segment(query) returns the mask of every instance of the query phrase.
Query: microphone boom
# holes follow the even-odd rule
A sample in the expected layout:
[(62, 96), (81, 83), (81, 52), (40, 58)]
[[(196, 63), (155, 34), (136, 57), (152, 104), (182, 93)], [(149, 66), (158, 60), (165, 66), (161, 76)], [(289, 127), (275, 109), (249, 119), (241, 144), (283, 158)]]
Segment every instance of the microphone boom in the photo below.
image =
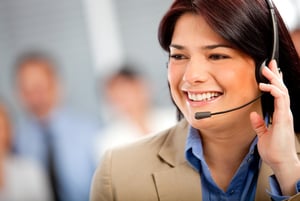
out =
[(195, 119), (199, 120), (201, 119), (208, 118), (214, 115), (222, 114), (230, 112), (237, 110), (238, 110), (247, 106), (256, 101), (260, 98), (261, 98), (264, 93), (260, 94), (259, 96), (243, 105), (240, 106), (235, 108), (219, 112), (212, 113), (208, 111), (204, 112), (196, 112), (195, 115)]

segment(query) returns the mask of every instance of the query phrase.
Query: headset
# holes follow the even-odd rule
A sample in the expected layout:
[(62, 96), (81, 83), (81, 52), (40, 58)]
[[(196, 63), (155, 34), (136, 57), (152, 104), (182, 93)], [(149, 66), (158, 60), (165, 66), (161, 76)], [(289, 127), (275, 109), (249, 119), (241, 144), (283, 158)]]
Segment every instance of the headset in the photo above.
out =
[[(271, 17), (273, 32), (273, 42), (272, 53), (270, 58), (265, 60), (261, 64), (256, 66), (255, 73), (257, 83), (268, 83), (269, 81), (263, 76), (262, 71), (262, 70), (270, 61), (275, 59), (278, 63), (279, 53), (279, 38), (278, 29), (277, 18), (275, 12), (275, 7), (272, 1), (273, 0), (266, 0), (266, 1), (269, 11)], [(238, 110), (247, 106), (261, 98), (261, 96), (265, 93), (263, 93), (258, 96), (252, 100), (242, 105), (227, 110), (216, 112), (204, 111), (206, 112), (196, 112), (195, 115), (195, 119), (199, 120), (201, 119), (208, 118), (214, 115), (222, 114)], [(266, 115), (267, 120), (265, 121), (269, 122), (269, 115)]]
[(263, 67), (265, 67), (267, 63), (274, 59), (278, 62), (279, 54), (279, 38), (278, 29), (277, 18), (275, 12), (275, 8), (273, 3), (272, 0), (266, 0), (267, 5), (269, 9), (270, 16), (271, 16), (273, 31), (273, 44), (272, 53), (270, 59), (267, 59), (261, 64), (256, 68), (256, 79), (258, 83), (262, 82), (264, 83), (268, 83), (267, 79), (262, 75), (262, 71)]

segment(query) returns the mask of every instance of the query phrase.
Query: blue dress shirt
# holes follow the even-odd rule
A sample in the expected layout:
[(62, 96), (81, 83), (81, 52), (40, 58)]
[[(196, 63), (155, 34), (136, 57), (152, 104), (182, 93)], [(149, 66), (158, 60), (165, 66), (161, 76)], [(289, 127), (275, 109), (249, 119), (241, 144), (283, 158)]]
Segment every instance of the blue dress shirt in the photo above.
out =
[[(257, 182), (258, 175), (261, 162), (258, 152), (256, 144), (257, 144), (257, 138), (255, 138), (251, 145), (248, 153), (243, 160), (239, 168), (232, 179), (228, 187), (226, 192), (225, 192), (217, 186), (212, 177), (208, 166), (206, 162), (203, 154), (202, 143), (201, 138), (197, 129), (190, 127), (186, 143), (186, 158), (190, 165), (198, 171), (201, 176), (201, 180), (203, 196), (203, 200), (208, 201), (254, 201), (255, 197)], [(281, 196), (280, 189), (275, 176), (271, 176), (270, 179), (271, 193), (269, 193), (271, 197), (274, 201), (281, 201), (289, 197), (286, 196)], [(296, 184), (297, 192), (299, 192), (300, 181)]]
[[(90, 121), (87, 119), (81, 117), (67, 109), (59, 109), (52, 113), (47, 122), (47, 126), (51, 129), (51, 138), (53, 142), (53, 147), (56, 173), (57, 173), (60, 198), (61, 201), (89, 201), (89, 192), (92, 176), (96, 167), (96, 162), (94, 157), (93, 142), (96, 136), (98, 128), (96, 121)], [(39, 122), (34, 117), (27, 117), (17, 125), (15, 140), (15, 148), (17, 153), (35, 160), (39, 162), (47, 170), (48, 168), (48, 154), (47, 141), (50, 138), (44, 136), (43, 130)]]

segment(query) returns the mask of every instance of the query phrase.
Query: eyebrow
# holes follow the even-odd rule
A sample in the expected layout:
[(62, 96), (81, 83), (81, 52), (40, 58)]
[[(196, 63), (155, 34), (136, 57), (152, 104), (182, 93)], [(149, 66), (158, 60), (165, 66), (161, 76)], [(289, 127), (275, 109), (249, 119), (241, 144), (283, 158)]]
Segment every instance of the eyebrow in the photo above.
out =
[[(233, 46), (225, 44), (216, 44), (212, 45), (209, 45), (201, 47), (201, 49), (208, 50), (210, 50), (222, 47), (225, 48), (229, 48), (233, 49)], [(172, 48), (176, 48), (175, 49), (181, 50), (185, 49), (185, 47), (181, 45), (176, 44), (172, 44), (168, 47)]]

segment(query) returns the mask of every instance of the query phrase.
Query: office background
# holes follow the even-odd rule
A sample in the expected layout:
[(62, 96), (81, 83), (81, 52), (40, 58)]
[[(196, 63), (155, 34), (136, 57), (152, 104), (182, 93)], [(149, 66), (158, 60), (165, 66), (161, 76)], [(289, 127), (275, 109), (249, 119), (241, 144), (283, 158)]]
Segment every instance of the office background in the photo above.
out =
[[(168, 107), (172, 105), (169, 96), (166, 78), (166, 69), (167, 55), (159, 46), (157, 38), (157, 30), (160, 19), (173, 0), (44, 0), (0, 0), (0, 95), (10, 102), (14, 111), (18, 112), (11, 71), (17, 55), (26, 50), (37, 49), (45, 50), (57, 58), (61, 68), (61, 73), (64, 89), (64, 97), (67, 103), (84, 112), (97, 115), (101, 112), (101, 107), (103, 99), (99, 86), (103, 83), (97, 83), (96, 78), (103, 78), (113, 70), (115, 66), (127, 60), (132, 61), (146, 74), (153, 87), (154, 100), (157, 105)], [(295, 13), (290, 10), (294, 6), (285, 2), (281, 9), (291, 27), (296, 26)]]
[(28, 0), (24, 1), (14, 0), (0, 0), (0, 59), (0, 93), (11, 105), (15, 112), (18, 112), (12, 72), (13, 65), (17, 56), (24, 51), (33, 49), (44, 50), (56, 57), (61, 68), (60, 72), (64, 89), (65, 100), (72, 106), (84, 112), (97, 115), (101, 112), (102, 97), (98, 85), (102, 83), (95, 82), (97, 77), (104, 77), (117, 65), (125, 61), (130, 60), (137, 64), (146, 75), (153, 85), (155, 103), (164, 106), (170, 106), (170, 102), (166, 79), (166, 66), (167, 56), (160, 48), (157, 39), (157, 28), (162, 15), (170, 4), (171, 0), (97, 0)]

